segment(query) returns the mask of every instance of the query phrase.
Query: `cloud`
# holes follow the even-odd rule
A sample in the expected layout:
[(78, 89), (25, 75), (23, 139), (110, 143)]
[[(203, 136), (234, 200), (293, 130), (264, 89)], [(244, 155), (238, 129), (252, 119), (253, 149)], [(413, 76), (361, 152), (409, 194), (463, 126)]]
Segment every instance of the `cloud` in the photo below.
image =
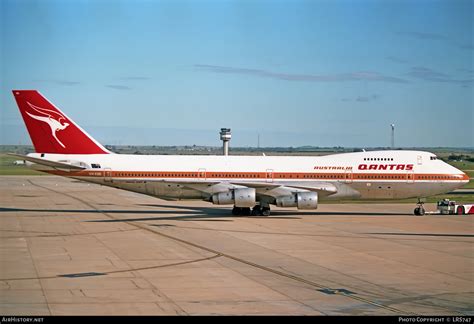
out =
[(369, 102), (377, 100), (380, 96), (376, 94), (372, 94), (374, 95), (366, 96), (359, 96), (355, 98), (342, 98), (341, 101), (347, 102), (351, 102), (353, 101), (363, 103)]
[(206, 71), (214, 73), (229, 74), (240, 74), (289, 81), (318, 82), (334, 82), (357, 81), (371, 81), (380, 82), (403, 83), (408, 83), (408, 81), (397, 77), (388, 76), (375, 72), (366, 71), (345, 73), (341, 74), (316, 75), (312, 74), (304, 74), (282, 73), (258, 69), (240, 68), (224, 66), (197, 64), (193, 66), (202, 71)]
[(386, 56), (386, 59), (396, 63), (403, 64), (407, 64), (408, 62), (407, 60), (400, 58), (392, 56), (388, 56), (387, 58)]
[(358, 96), (356, 99), (357, 102), (368, 102), (376, 100), (380, 97), (379, 96), (374, 94), (375, 95), (367, 96)]
[(404, 36), (406, 36), (414, 38), (421, 40), (448, 40), (448, 37), (444, 35), (440, 34), (432, 33), (426, 33), (420, 32), (411, 31), (407, 32), (397, 32), (396, 34)]
[(449, 37), (445, 35), (433, 33), (428, 33), (409, 31), (411, 32), (396, 32), (396, 34), (409, 37), (420, 40), (435, 41), (444, 41), (448, 44), (464, 50), (474, 50), (474, 45), (471, 43), (462, 43), (451, 37)]
[(148, 80), (152, 79), (150, 77), (140, 76), (130, 76), (126, 77), (123, 77), (119, 79), (122, 80), (130, 80), (135, 81)]
[(459, 44), (458, 47), (465, 50), (474, 50), (474, 45), (472, 44)]
[(77, 81), (65, 80), (49, 79), (51, 80), (45, 79), (40, 79), (38, 80), (33, 80), (36, 82), (46, 82), (55, 84), (60, 85), (69, 86), (73, 86), (81, 84), (81, 82)]
[(120, 85), (104, 85), (107, 87), (118, 90), (131, 90), (132, 88), (128, 86)]
[(461, 68), (456, 70), (458, 71), (469, 74), (474, 74), (474, 69), (471, 69)]
[(447, 83), (458, 84), (465, 86), (474, 82), (474, 78), (466, 79), (455, 79), (448, 75), (444, 73), (436, 71), (430, 68), (425, 67), (421, 67), (412, 67), (410, 71), (406, 74), (412, 77), (426, 81), (437, 82)]
[(438, 81), (444, 79), (449, 79), (450, 77), (449, 75), (439, 72), (433, 70), (429, 68), (423, 67), (412, 67), (409, 73), (407, 74), (413, 77), (430, 81)]

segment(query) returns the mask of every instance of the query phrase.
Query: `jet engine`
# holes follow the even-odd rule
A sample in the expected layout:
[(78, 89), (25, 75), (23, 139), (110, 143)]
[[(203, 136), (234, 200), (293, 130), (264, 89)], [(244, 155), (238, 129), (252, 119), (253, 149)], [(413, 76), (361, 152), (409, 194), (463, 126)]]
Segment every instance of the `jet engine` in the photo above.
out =
[(280, 207), (296, 207), (299, 209), (317, 209), (318, 201), (318, 194), (315, 192), (299, 192), (289, 196), (280, 197), (276, 199), (276, 205)]
[(238, 189), (233, 189), (226, 192), (217, 193), (212, 195), (212, 203), (222, 205), (229, 204), (233, 204), (237, 207), (254, 207), (256, 204), (256, 192), (254, 188), (240, 188)]

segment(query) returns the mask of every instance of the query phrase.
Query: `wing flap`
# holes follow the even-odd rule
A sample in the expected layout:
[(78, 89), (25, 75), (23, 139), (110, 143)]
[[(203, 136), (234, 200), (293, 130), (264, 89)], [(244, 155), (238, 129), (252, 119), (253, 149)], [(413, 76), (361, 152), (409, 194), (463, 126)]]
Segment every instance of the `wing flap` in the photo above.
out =
[(251, 188), (255, 188), (258, 194), (274, 197), (279, 197), (292, 194), (298, 192), (305, 192), (310, 191), (317, 192), (322, 196), (326, 196), (337, 193), (338, 190), (336, 186), (331, 183), (327, 182), (282, 182), (280, 183), (238, 183), (239, 185), (243, 185)]

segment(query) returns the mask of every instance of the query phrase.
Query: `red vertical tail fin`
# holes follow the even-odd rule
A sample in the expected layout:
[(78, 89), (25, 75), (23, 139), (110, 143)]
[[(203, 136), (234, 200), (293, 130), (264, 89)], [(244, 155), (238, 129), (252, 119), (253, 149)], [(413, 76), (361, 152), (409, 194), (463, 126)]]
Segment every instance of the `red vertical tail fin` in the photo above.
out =
[(27, 128), (35, 149), (39, 153), (70, 154), (106, 154), (110, 153), (108, 150), (95, 140), (56, 107), (45, 98), (37, 90), (13, 90), (13, 94)]

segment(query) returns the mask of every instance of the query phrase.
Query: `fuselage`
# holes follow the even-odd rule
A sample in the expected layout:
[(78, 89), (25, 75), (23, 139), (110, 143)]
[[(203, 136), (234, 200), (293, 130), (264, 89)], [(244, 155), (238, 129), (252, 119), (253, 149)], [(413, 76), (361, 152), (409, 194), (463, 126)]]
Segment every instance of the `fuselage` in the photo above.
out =
[(207, 183), (229, 183), (242, 185), (246, 183), (261, 184), (261, 188), (256, 192), (261, 194), (267, 184), (295, 187), (315, 187), (329, 185), (336, 189), (320, 195), (320, 199), (342, 199), (351, 198), (374, 199), (395, 199), (415, 197), (425, 197), (448, 192), (460, 187), (469, 181), (468, 176), (461, 171), (440, 160), (432, 153), (420, 151), (374, 151), (337, 154), (324, 156), (234, 156), (136, 155), (108, 154), (45, 154), (33, 153), (28, 155), (55, 161), (83, 165), (86, 169), (79, 171), (68, 171), (35, 165), (38, 169), (50, 173), (142, 193), (166, 199), (205, 199), (201, 190), (193, 190), (192, 184)]
[[(469, 181), (467, 175), (438, 159), (434, 154), (418, 151), (379, 151), (348, 153), (323, 156), (238, 156), (126, 155), (114, 154), (98, 142), (36, 90), (13, 90), (13, 94), (29, 133), (36, 152), (25, 156), (17, 154), (12, 155), (22, 158), (35, 168), (49, 173), (145, 194), (165, 199), (200, 199), (220, 205), (234, 205), (232, 215), (270, 215), (270, 204), (282, 207), (295, 207), (299, 209), (317, 209), (319, 200), (332, 199), (393, 199), (430, 196), (447, 192), (460, 187)], [(421, 206), (414, 210), (415, 214), (424, 214)]]

